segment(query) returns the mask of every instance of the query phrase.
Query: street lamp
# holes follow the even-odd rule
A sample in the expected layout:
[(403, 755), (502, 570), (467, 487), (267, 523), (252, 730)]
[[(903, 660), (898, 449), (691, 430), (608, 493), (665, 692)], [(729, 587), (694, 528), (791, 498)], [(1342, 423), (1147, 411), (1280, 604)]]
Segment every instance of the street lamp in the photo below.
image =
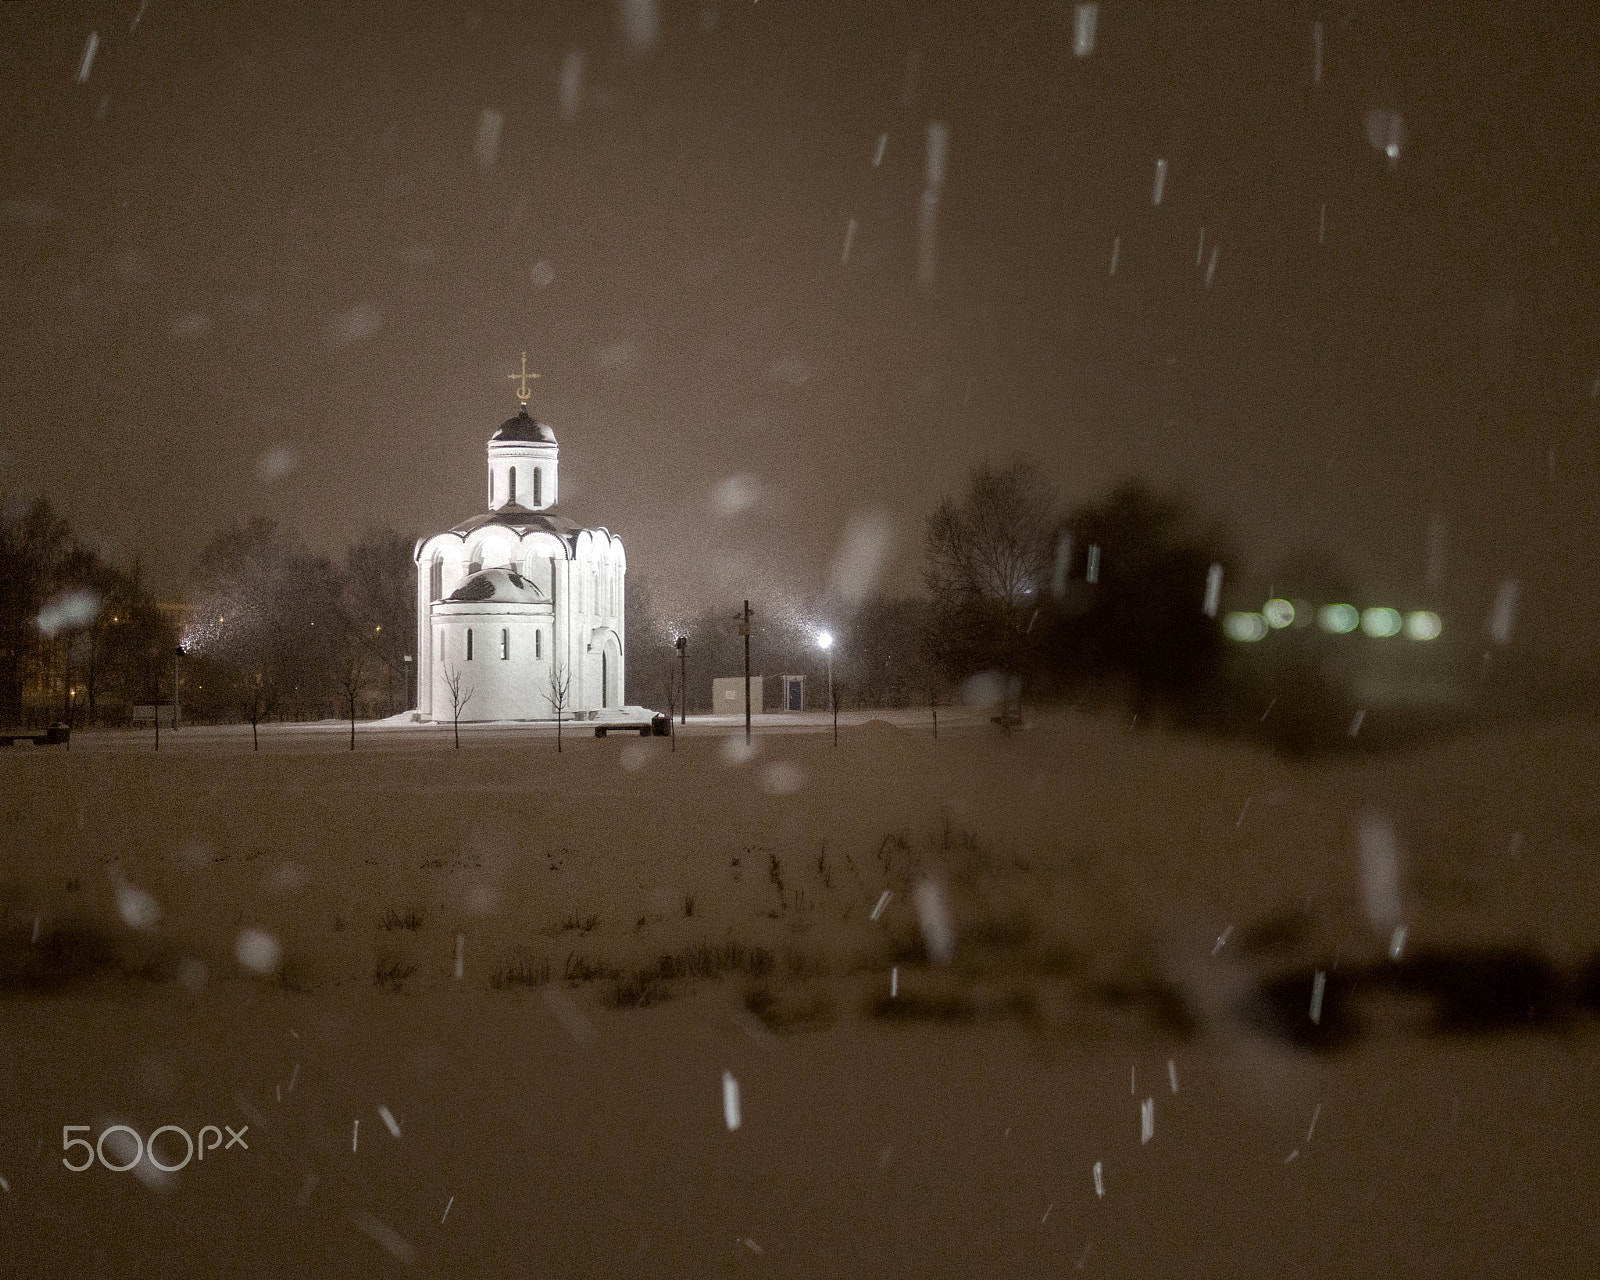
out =
[(174, 657), (174, 717), (173, 728), (175, 732), (179, 726), (180, 705), (179, 696), (179, 660), (186, 656), (186, 648), (182, 643), (176, 646)]
[(687, 640), (685, 636), (679, 635), (674, 642), (674, 646), (679, 653), (680, 661), (680, 724), (686, 727), (687, 700), (686, 677), (686, 650)]
[(833, 698), (833, 690), (831, 652), (834, 642), (834, 638), (831, 633), (825, 631), (820, 633), (817, 638), (817, 644), (824, 650), (827, 660), (828, 700), (828, 704), (831, 708)]
[(744, 674), (746, 747), (751, 746), (752, 728), (750, 654), (751, 621), (752, 611), (747, 598), (743, 604), (739, 629), (744, 643)]

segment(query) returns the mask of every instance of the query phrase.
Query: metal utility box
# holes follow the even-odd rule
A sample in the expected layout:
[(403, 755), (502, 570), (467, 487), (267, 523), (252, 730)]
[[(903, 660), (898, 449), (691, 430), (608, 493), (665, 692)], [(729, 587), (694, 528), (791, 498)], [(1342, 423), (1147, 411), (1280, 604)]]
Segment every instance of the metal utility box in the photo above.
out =
[[(735, 677), (714, 678), (712, 683), (713, 715), (743, 715), (745, 711), (745, 679), (742, 675)], [(749, 682), (752, 715), (764, 712), (763, 677), (752, 673)]]

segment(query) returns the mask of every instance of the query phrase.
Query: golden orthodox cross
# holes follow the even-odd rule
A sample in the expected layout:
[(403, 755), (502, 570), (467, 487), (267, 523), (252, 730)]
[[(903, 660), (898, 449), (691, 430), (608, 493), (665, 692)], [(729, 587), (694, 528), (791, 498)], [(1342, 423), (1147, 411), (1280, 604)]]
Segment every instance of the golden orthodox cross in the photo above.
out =
[(526, 352), (522, 352), (521, 371), (507, 375), (509, 379), (519, 381), (517, 395), (520, 403), (525, 407), (531, 395), (531, 388), (529, 384), (529, 379), (535, 379), (540, 375), (527, 371), (526, 366)]

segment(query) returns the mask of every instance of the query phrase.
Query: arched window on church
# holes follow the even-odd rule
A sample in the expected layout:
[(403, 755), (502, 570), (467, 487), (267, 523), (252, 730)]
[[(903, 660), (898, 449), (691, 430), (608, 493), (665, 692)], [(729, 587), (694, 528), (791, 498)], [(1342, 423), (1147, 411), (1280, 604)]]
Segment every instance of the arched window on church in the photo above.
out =
[(474, 654), (474, 640), (473, 629), (467, 628), (465, 634), (465, 659), (469, 661), (473, 660)]
[(507, 501), (510, 503), (516, 503), (516, 467), (509, 468), (508, 485), (508, 496)]
[(533, 488), (533, 508), (539, 508), (542, 504), (542, 468), (536, 468), (534, 473)]
[(509, 629), (502, 627), (501, 638), (501, 660), (509, 660)]
[(436, 559), (431, 563), (430, 576), (430, 601), (437, 601), (441, 599), (443, 594), (443, 566), (441, 560)]

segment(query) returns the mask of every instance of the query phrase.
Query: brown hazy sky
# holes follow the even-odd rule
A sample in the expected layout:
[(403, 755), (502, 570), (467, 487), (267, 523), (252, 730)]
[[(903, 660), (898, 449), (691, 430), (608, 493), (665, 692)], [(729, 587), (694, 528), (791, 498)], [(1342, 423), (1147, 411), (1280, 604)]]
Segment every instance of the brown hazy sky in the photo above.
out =
[[(426, 534), (482, 508), (484, 439), (516, 407), (506, 375), (524, 348), (541, 374), (533, 405), (563, 444), (563, 511), (621, 532), (631, 561), (668, 604), (812, 594), (823, 586), (840, 530), (855, 512), (883, 508), (902, 534), (892, 582), (915, 583), (920, 520), (974, 463), (1032, 452), (1072, 501), (1138, 472), (1232, 521), (1242, 558), (1263, 573), (1299, 546), (1336, 551), (1379, 598), (1436, 603), (1456, 625), (1479, 626), (1502, 575), (1523, 580), (1523, 631), (1590, 649), (1600, 615), (1600, 399), (1599, 21), (1588, 6), (1100, 4), (1095, 52), (1075, 58), (1071, 3), (531, 5), (62, 4), (0, 3), (0, 395), (0, 486), (47, 494), (102, 547), (143, 553), (160, 583), (177, 591), (200, 543), (227, 520), (268, 514), (333, 553), (371, 523)], [(933, 287), (918, 286), (918, 221), (930, 120), (950, 130)], [(1428, 523), (1449, 525), (1449, 578), (1440, 592), (1422, 589)], [(756, 477), (761, 501), (734, 516), (716, 513), (715, 486), (736, 474)], [(1368, 140), (1370, 111), (1398, 112), (1405, 137), (1396, 164)], [(485, 109), (505, 117), (492, 164), (475, 152)], [(1169, 161), (1161, 205), (1151, 203), (1157, 157)], [(1322, 84), (1313, 85), (1315, 21), (1323, 30)], [(99, 39), (85, 82), (77, 82), (91, 30)]]

